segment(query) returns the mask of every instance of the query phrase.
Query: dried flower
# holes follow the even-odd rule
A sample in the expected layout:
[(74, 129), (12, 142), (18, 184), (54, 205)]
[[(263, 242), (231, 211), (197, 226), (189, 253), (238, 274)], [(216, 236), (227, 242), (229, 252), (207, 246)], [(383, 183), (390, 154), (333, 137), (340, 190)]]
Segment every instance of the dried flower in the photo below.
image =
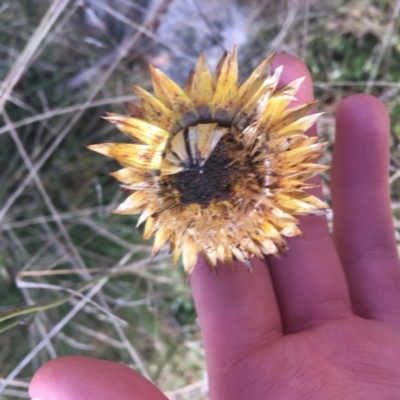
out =
[(182, 254), (184, 268), (190, 274), (193, 270), (198, 254), (202, 255), (211, 268), (216, 268), (217, 261), (232, 265), (235, 258), (250, 266), (250, 258), (285, 252), (288, 247), (282, 236), (296, 236), (301, 234), (295, 215), (318, 215), (328, 207), (325, 203), (303, 190), (312, 187), (306, 180), (328, 168), (314, 163), (324, 146), (316, 137), (309, 137), (303, 133), (314, 124), (319, 114), (308, 115), (315, 102), (311, 102), (287, 109), (304, 79), (298, 79), (281, 88), (277, 88), (282, 66), (271, 73), (272, 55), (265, 59), (243, 84), (238, 85), (238, 66), (235, 47), (231, 52), (224, 54), (212, 76), (202, 53), (183, 90), (159, 70), (150, 66), (155, 96), (137, 86), (132, 87), (141, 104), (129, 104), (130, 117), (109, 113), (105, 119), (115, 124), (118, 129), (133, 139), (134, 144), (116, 143), (92, 145), (90, 149), (116, 159), (124, 168), (112, 174), (131, 195), (113, 212), (119, 214), (141, 214), (137, 224), (145, 223), (144, 240), (154, 236), (153, 257), (168, 240), (174, 266)]

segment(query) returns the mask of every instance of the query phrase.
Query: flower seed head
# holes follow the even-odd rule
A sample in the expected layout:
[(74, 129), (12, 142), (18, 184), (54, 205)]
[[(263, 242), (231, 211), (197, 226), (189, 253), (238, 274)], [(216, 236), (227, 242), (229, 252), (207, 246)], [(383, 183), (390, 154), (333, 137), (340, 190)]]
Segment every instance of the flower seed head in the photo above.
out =
[(124, 168), (112, 174), (131, 195), (114, 212), (118, 214), (140, 214), (138, 225), (145, 222), (144, 239), (154, 236), (153, 257), (168, 240), (174, 265), (182, 255), (184, 268), (190, 275), (200, 253), (211, 268), (215, 269), (218, 261), (232, 265), (235, 258), (250, 266), (251, 258), (287, 251), (287, 244), (283, 237), (301, 235), (296, 215), (315, 215), (325, 211), (328, 205), (303, 190), (312, 186), (305, 181), (328, 168), (315, 163), (325, 145), (304, 132), (314, 124), (319, 114), (309, 115), (314, 102), (287, 109), (304, 79), (298, 79), (281, 88), (277, 88), (282, 66), (271, 72), (272, 56), (267, 57), (242, 84), (238, 86), (238, 68), (235, 47), (221, 58), (214, 74), (210, 73), (202, 53), (183, 90), (157, 68), (150, 67), (153, 82), (154, 96), (138, 86), (132, 86), (140, 104), (129, 104), (130, 117), (109, 113), (105, 118), (133, 140), (133, 144), (113, 143), (88, 146), (90, 149), (116, 159)]

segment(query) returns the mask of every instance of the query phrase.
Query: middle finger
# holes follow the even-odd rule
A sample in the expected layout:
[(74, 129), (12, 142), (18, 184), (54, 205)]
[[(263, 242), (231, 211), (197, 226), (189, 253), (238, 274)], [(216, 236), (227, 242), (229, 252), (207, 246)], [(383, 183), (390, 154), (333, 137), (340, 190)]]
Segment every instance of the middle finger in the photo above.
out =
[[(280, 258), (268, 257), (268, 261), (282, 317), (283, 328), (285, 333), (292, 333), (311, 328), (328, 319), (350, 314), (350, 301), (345, 276), (328, 230), (325, 216), (299, 217), (303, 237), (297, 237), (288, 240), (289, 250), (286, 256)], [(281, 79), (282, 86), (300, 77), (306, 77), (297, 95), (298, 103), (313, 101), (312, 81), (310, 74), (306, 66), (297, 58), (287, 55), (277, 55), (274, 60), (274, 66), (284, 65), (283, 73)], [(312, 189), (313, 194), (322, 198), (322, 192), (320, 188)], [(309, 134), (316, 135), (316, 127), (310, 129)]]

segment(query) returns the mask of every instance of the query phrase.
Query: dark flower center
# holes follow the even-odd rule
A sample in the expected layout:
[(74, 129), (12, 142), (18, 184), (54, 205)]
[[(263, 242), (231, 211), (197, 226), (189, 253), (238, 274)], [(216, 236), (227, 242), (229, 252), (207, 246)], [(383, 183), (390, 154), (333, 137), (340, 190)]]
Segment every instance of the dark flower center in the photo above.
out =
[(232, 159), (229, 156), (227, 147), (225, 141), (221, 140), (209, 157), (205, 164), (201, 167), (192, 163), (188, 170), (173, 175), (174, 183), (175, 188), (178, 190), (181, 204), (184, 206), (194, 203), (200, 204), (203, 208), (207, 207), (212, 200), (216, 202), (226, 200), (232, 196), (232, 189), (237, 171)]

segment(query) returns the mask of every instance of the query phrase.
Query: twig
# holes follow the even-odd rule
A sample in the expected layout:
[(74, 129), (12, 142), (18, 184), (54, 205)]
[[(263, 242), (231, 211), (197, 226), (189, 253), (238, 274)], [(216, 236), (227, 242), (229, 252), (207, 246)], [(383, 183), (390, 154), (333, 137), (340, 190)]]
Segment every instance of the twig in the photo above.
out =
[(38, 55), (37, 50), (43, 40), (68, 4), (70, 0), (54, 0), (42, 19), (40, 24), (37, 28), (24, 49), (17, 58), (0, 87), (0, 113), (2, 113), (5, 104), (14, 87), (26, 70), (28, 66)]
[(108, 279), (104, 278), (97, 283), (81, 301), (70, 310), (68, 314), (57, 323), (50, 331), (28, 354), (24, 359), (20, 361), (18, 365), (14, 368), (0, 385), (0, 394), (8, 386), (9, 382), (18, 376), (18, 375), (25, 367), (36, 355), (40, 351), (45, 347), (47, 342), (50, 340), (78, 313), (94, 295), (99, 292), (106, 283)]
[(400, 10), (400, 0), (397, 0), (392, 16), (388, 25), (377, 56), (373, 65), (371, 71), (368, 81), (367, 88), (367, 92), (370, 92), (373, 85), (376, 77), (385, 52), (391, 38), (395, 24), (398, 18)]

